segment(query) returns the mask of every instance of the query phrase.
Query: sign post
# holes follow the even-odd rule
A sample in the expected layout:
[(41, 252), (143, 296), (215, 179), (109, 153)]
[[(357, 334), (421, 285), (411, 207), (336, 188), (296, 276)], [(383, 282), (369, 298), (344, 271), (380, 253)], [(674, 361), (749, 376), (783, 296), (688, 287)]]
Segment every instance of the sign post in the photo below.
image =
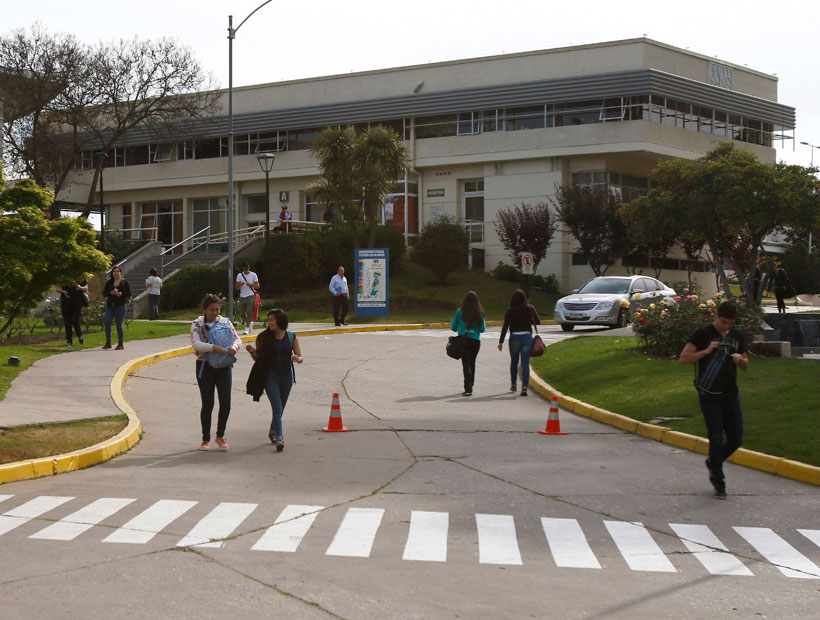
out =
[(522, 267), (521, 271), (523, 276), (524, 291), (529, 298), (531, 281), (534, 273), (534, 258), (532, 253), (524, 252), (521, 257), (522, 263)]
[(355, 250), (355, 269), (354, 310), (356, 316), (389, 316), (389, 248), (363, 248)]

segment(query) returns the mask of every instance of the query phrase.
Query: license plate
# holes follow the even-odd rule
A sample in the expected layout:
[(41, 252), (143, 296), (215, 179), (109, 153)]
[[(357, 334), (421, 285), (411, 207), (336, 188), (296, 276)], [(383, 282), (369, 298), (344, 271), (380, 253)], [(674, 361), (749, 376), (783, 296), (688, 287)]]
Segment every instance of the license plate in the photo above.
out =
[(577, 313), (567, 313), (565, 318), (572, 320), (583, 320), (587, 318), (585, 315)]

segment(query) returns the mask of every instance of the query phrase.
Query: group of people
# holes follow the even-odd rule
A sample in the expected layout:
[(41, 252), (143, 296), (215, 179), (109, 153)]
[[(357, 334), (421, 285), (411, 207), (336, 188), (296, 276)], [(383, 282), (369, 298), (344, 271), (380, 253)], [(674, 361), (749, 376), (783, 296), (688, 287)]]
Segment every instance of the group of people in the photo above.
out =
[[(209, 294), (202, 302), (203, 314), (192, 322), (190, 333), (192, 347), (196, 356), (195, 373), (201, 398), (200, 418), (202, 433), (201, 450), (210, 450), (212, 414), (215, 405), (214, 392), (216, 391), (219, 404), (215, 442), (219, 449), (228, 450), (225, 434), (231, 408), (232, 364), (242, 347), (242, 341), (228, 318), (221, 316), (220, 298)], [(280, 453), (284, 448), (282, 418), (295, 378), (294, 363), (301, 364), (303, 360), (298, 336), (287, 329), (289, 324), (287, 313), (279, 308), (268, 311), (266, 329), (258, 334), (254, 345), (248, 344), (245, 348), (254, 362), (246, 382), (246, 391), (257, 402), (264, 392), (270, 403), (272, 415), (267, 437)]]

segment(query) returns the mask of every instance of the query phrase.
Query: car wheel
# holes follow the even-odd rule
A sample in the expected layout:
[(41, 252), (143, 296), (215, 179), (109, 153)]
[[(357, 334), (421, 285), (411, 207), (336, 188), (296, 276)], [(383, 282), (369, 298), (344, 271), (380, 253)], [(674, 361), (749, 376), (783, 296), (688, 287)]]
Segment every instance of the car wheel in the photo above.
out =
[(574, 329), (574, 325), (572, 324), (561, 324), (561, 329), (566, 332), (570, 332)]
[(627, 315), (625, 309), (621, 309), (618, 314), (617, 321), (613, 328), (621, 328), (626, 327), (627, 323)]

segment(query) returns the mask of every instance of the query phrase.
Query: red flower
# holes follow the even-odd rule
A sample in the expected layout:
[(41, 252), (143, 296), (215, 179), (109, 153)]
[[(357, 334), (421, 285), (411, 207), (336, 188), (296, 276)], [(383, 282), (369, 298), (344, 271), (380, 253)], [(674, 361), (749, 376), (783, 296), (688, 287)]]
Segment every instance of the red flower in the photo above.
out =
[(644, 318), (640, 318), (639, 321), (639, 323), (645, 323), (646, 321), (646, 319)]

